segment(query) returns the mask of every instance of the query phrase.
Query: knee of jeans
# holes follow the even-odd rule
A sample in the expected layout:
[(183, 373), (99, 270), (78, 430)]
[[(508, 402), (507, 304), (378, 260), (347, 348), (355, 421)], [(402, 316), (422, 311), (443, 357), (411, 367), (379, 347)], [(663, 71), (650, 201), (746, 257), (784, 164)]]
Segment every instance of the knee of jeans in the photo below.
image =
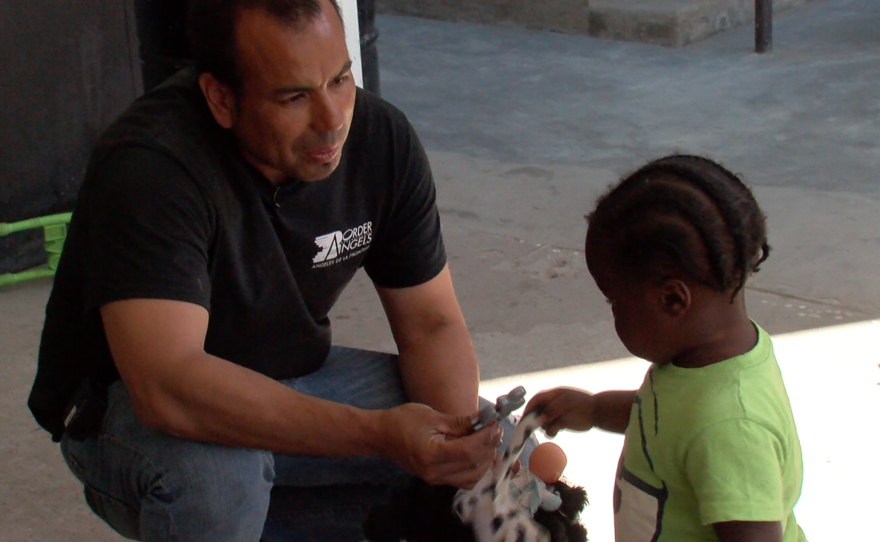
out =
[(209, 454), (196, 464), (188, 465), (185, 461), (178, 474), (180, 478), (175, 485), (178, 489), (187, 494), (197, 494), (200, 501), (205, 502), (211, 501), (215, 503), (214, 509), (222, 510), (231, 506), (240, 509), (242, 502), (267, 502), (275, 474), (273, 455), (268, 452), (245, 449), (208, 445)]
[[(169, 492), (165, 495), (154, 494), (151, 503), (145, 506), (159, 510), (169, 507), (174, 525), (175, 532), (199, 532), (203, 538), (212, 533), (217, 534), (216, 540), (240, 540), (257, 539), (265, 521), (268, 510), (274, 472), (274, 461), (271, 453), (267, 452), (207, 445), (210, 453), (202, 454), (200, 462), (189, 458), (179, 465), (175, 474), (165, 476), (164, 483)], [(143, 510), (148, 516), (151, 510)]]

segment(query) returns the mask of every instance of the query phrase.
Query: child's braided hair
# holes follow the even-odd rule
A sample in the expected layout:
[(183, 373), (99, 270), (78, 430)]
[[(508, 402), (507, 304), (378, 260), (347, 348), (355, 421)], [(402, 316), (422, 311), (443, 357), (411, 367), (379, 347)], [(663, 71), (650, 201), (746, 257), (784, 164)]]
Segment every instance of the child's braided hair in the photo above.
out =
[(587, 216), (589, 227), (586, 240), (587, 262), (591, 268), (597, 263), (598, 247), (602, 247), (601, 255), (612, 258), (614, 266), (641, 280), (661, 278), (677, 271), (720, 293), (732, 291), (732, 299), (743, 287), (746, 280), (769, 255), (764, 215), (750, 190), (737, 176), (718, 164), (706, 158), (688, 155), (673, 155), (650, 162), (622, 180), (599, 200), (594, 211)]

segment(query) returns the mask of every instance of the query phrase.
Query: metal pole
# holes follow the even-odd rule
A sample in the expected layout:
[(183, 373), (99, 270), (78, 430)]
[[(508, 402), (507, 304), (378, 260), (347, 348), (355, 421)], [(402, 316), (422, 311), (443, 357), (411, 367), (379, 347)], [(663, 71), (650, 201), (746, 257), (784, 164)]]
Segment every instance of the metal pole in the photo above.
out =
[(377, 95), (380, 95), (379, 64), (376, 42), (378, 38), (378, 31), (375, 27), (375, 0), (358, 0), (358, 20), (360, 35), (360, 46), (363, 75), (363, 88)]
[(769, 52), (772, 48), (772, 0), (755, 0), (755, 51), (759, 53)]

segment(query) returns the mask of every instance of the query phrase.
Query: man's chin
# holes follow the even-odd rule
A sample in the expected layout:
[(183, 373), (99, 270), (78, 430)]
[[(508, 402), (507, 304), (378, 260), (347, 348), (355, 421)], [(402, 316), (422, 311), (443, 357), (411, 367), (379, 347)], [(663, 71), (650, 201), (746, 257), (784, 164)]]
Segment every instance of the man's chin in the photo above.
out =
[(329, 178), (339, 165), (339, 159), (325, 164), (314, 165), (307, 168), (300, 168), (292, 174), (292, 178), (305, 182), (317, 182), (325, 180)]

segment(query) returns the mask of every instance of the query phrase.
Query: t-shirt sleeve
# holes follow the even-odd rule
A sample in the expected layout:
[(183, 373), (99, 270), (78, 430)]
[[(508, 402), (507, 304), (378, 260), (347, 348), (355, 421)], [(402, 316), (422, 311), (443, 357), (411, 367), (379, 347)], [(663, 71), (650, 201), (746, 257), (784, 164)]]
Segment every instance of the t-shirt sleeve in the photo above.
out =
[(403, 141), (398, 143), (403, 150), (399, 155), (395, 169), (396, 178), (393, 184), (393, 201), (389, 221), (375, 249), (371, 251), (364, 263), (365, 270), (375, 284), (388, 288), (401, 288), (419, 285), (437, 276), (446, 264), (446, 254), (441, 232), (440, 219), (436, 204), (436, 189), (426, 153), (414, 131), (407, 123)]
[(89, 241), (84, 256), (86, 310), (95, 308), (112, 301), (138, 298), (167, 299), (191, 302), (210, 309), (210, 279), (208, 267), (208, 246), (212, 228), (212, 216), (204, 196), (179, 163), (160, 152), (144, 148), (119, 150), (105, 159), (90, 180), (90, 186), (84, 197), (86, 228)]
[(685, 464), (687, 475), (697, 497), (701, 522), (705, 525), (728, 521), (778, 521), (784, 518), (783, 508), (782, 447), (777, 437), (763, 425), (749, 420), (731, 420), (711, 426), (705, 430), (689, 445)]

